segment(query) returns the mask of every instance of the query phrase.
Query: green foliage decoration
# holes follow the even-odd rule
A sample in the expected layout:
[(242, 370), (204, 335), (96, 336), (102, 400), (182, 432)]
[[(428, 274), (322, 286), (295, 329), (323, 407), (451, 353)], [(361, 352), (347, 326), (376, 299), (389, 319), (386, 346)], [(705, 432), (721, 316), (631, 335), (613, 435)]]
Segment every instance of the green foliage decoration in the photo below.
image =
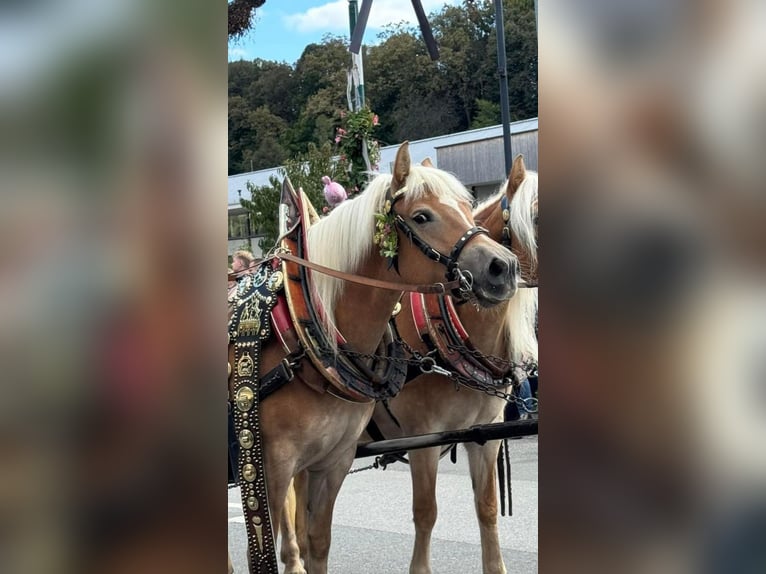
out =
[[(367, 173), (370, 169), (377, 172), (380, 159), (380, 149), (379, 142), (371, 136), (379, 123), (379, 117), (368, 108), (365, 107), (357, 111), (340, 111), (341, 126), (336, 129), (335, 143), (338, 156), (338, 163), (342, 173), (336, 181), (344, 186), (349, 196), (362, 191), (365, 187), (369, 177)], [(369, 164), (369, 168), (364, 157), (365, 145)]]

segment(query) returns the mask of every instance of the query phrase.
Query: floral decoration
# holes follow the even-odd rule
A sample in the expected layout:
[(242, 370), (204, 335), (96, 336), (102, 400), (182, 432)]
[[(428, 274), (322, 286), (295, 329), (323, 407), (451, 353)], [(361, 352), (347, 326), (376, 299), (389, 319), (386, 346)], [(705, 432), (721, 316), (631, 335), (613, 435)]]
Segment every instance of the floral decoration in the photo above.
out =
[[(368, 171), (378, 171), (380, 156), (380, 146), (378, 141), (372, 137), (373, 130), (379, 123), (379, 117), (366, 107), (356, 111), (340, 111), (340, 118), (341, 126), (337, 127), (334, 140), (339, 158), (340, 167), (345, 175), (345, 181), (339, 176), (338, 181), (347, 191), (350, 196), (363, 190), (368, 181)], [(369, 164), (365, 160), (365, 150)]]
[(395, 215), (391, 209), (391, 201), (386, 201), (383, 212), (375, 214), (376, 226), (376, 231), (374, 235), (374, 243), (380, 247), (380, 255), (392, 260), (397, 256), (398, 250), (398, 237), (395, 225)]

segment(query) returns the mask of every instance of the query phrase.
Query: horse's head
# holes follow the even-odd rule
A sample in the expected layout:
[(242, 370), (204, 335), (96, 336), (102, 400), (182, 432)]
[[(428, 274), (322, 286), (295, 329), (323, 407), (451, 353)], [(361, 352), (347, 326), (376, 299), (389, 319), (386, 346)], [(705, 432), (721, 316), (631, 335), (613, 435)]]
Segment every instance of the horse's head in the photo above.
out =
[(386, 233), (375, 236), (385, 255), (386, 234), (393, 240), (391, 234), (396, 233), (396, 254), (400, 275), (409, 282), (430, 283), (460, 278), (464, 281), (461, 297), (474, 299), (483, 306), (489, 306), (510, 299), (516, 293), (519, 265), (516, 256), (488, 237), (485, 230), (476, 227), (471, 209), (471, 195), (455, 177), (434, 167), (428, 161), (421, 165), (412, 165), (406, 141), (398, 150), (383, 212), (388, 226), (379, 226), (378, 230)]
[(510, 249), (520, 262), (521, 278), (529, 284), (537, 284), (538, 278), (537, 236), (538, 216), (538, 180), (537, 173), (526, 170), (522, 156), (518, 155), (514, 160), (510, 175), (499, 193), (476, 209), (475, 214), (478, 223), (488, 229), (490, 237)]

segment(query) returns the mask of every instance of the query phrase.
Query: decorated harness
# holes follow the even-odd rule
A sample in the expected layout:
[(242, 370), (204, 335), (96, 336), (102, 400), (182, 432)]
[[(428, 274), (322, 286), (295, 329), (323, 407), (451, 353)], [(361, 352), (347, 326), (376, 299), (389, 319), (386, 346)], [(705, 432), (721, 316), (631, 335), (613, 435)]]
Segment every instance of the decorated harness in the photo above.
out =
[[(228, 339), (234, 350), (233, 365), (229, 365), (229, 401), (233, 439), (229, 444), (235, 483), (240, 485), (248, 542), (248, 562), (250, 571), (262, 574), (278, 574), (273, 526), (269, 512), (260, 421), (260, 403), (294, 378), (296, 372), (304, 369), (307, 361), (322, 377), (300, 377), (302, 381), (318, 392), (331, 394), (341, 399), (361, 403), (391, 398), (400, 391), (406, 380), (408, 363), (403, 343), (392, 320), (376, 355), (360, 355), (351, 351), (342, 335), (336, 330), (327, 334), (320, 319), (322, 311), (318, 302), (312, 301), (310, 283), (306, 267), (319, 268), (308, 261), (307, 231), (316, 213), (304, 193), (296, 194), (287, 180), (283, 184), (280, 212), (281, 243), (275, 253), (263, 261), (249, 274), (242, 276), (229, 297), (230, 317), (228, 324)], [(446, 265), (448, 282), (422, 290), (443, 292), (448, 284), (457, 297), (468, 297), (473, 281), (469, 272), (460, 269), (457, 261), (463, 248), (472, 238), (488, 231), (477, 227), (468, 230), (458, 241), (447, 257), (421, 239), (394, 209), (396, 203), (404, 194), (405, 188), (394, 193), (389, 189), (382, 219), (391, 220), (427, 257)], [(275, 336), (285, 352), (284, 358), (268, 372), (261, 373), (261, 351), (263, 343)], [(388, 249), (391, 262), (396, 268), (397, 251)], [(390, 283), (383, 288), (398, 289), (403, 285)], [(367, 280), (369, 286), (385, 282)]]

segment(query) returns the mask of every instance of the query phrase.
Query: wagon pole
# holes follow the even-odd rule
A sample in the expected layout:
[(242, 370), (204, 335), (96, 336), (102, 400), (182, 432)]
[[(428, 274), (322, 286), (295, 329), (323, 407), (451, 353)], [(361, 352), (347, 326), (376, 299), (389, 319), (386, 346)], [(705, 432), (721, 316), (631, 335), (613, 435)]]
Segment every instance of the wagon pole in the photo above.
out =
[(393, 453), (400, 453), (405, 451), (464, 442), (474, 442), (482, 444), (490, 440), (497, 440), (507, 438), (533, 435), (538, 433), (538, 420), (525, 420), (479, 425), (466, 429), (433, 433), (367, 443), (357, 446), (355, 458), (361, 458)]

